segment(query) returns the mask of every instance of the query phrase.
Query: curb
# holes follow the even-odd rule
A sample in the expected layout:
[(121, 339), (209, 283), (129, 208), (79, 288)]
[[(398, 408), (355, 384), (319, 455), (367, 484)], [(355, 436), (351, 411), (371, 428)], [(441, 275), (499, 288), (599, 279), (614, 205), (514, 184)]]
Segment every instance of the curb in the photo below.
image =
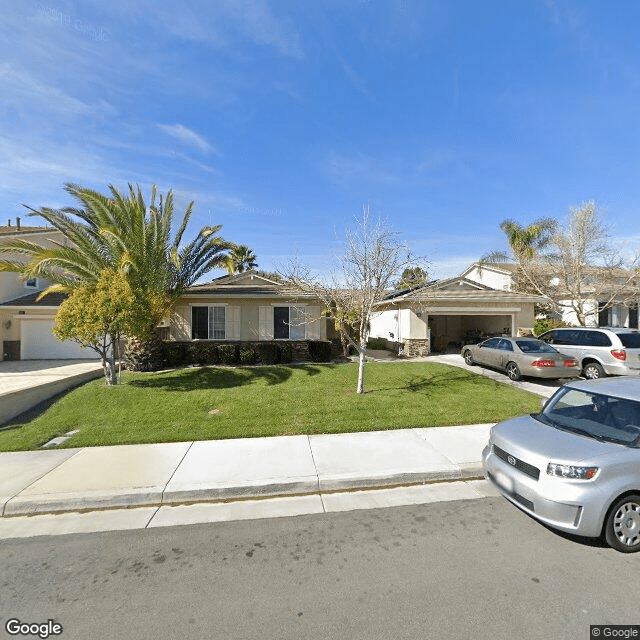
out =
[(481, 479), (483, 475), (481, 463), (464, 465), (458, 470), (443, 470), (428, 472), (400, 472), (375, 476), (336, 476), (322, 480), (318, 477), (294, 478), (287, 482), (280, 481), (269, 484), (241, 484), (234, 486), (211, 486), (188, 490), (174, 490), (166, 493), (161, 486), (141, 489), (132, 489), (120, 492), (88, 492), (81, 494), (60, 494), (47, 499), (37, 496), (21, 498), (17, 496), (7, 501), (2, 518), (76, 512), (99, 511), (126, 508), (174, 506), (186, 504), (226, 502), (310, 495), (380, 489)]

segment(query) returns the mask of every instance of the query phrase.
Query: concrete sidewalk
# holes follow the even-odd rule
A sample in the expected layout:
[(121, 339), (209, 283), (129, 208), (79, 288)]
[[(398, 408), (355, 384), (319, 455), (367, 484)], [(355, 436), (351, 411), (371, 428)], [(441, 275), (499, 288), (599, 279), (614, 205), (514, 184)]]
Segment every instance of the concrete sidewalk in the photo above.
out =
[(308, 496), (367, 489), (481, 478), (481, 452), (487, 441), (491, 424), (398, 430), (350, 434), (299, 436), (120, 446), (21, 452), (0, 453), (0, 520), (9, 520), (11, 516), (138, 507), (154, 507), (289, 496)]

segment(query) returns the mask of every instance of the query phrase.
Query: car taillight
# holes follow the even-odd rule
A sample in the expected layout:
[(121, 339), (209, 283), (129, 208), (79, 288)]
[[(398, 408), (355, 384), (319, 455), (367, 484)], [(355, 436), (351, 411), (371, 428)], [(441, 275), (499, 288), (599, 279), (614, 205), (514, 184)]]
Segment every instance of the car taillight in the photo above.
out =
[(626, 360), (626, 351), (621, 349), (622, 350), (611, 350), (611, 354), (617, 359), (622, 361)]
[(577, 361), (572, 359), (566, 359), (568, 360), (564, 360), (564, 366), (567, 367), (572, 367), (577, 366)]
[(553, 360), (537, 360), (532, 362), (532, 366), (541, 368), (544, 367), (554, 367), (555, 365), (555, 361)]

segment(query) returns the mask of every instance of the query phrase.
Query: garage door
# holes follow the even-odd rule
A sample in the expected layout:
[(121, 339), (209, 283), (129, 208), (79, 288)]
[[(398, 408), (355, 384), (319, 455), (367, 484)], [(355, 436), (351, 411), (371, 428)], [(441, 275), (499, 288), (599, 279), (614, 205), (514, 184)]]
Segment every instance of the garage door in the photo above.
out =
[(97, 357), (96, 353), (90, 349), (84, 349), (78, 344), (72, 341), (59, 341), (52, 333), (54, 320), (21, 320), (21, 345), (20, 356), (22, 360), (31, 359), (87, 359)]

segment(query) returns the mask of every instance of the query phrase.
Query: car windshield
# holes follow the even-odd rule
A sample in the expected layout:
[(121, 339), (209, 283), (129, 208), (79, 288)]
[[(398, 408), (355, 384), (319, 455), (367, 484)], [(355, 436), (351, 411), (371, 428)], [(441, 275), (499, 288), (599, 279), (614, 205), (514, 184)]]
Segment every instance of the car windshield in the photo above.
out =
[(520, 350), (525, 353), (557, 353), (557, 350), (552, 347), (546, 343), (536, 340), (517, 340), (516, 343)]
[(635, 447), (640, 444), (640, 402), (626, 399), (569, 388), (565, 388), (556, 394), (536, 418), (548, 425), (597, 439)]

